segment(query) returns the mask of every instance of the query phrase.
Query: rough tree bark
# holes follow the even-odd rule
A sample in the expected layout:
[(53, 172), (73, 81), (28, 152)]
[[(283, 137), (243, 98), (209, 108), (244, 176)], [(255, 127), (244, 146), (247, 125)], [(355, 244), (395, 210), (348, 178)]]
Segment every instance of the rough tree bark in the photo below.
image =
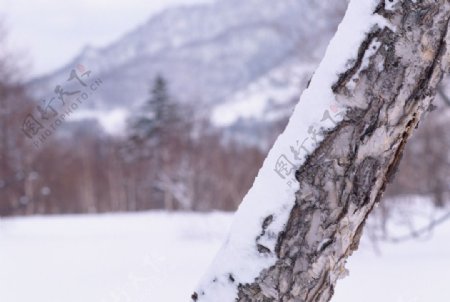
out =
[[(342, 73), (332, 88), (337, 100), (350, 106), (346, 116), (334, 129), (329, 131), (320, 145), (306, 160), (295, 175), (301, 186), (296, 195), (296, 201), (283, 232), (279, 236), (276, 248), (277, 262), (270, 268), (262, 271), (257, 279), (251, 284), (239, 284), (236, 301), (280, 301), (287, 302), (302, 301), (306, 302), (313, 301), (323, 302), (331, 300), (337, 280), (346, 274), (345, 261), (357, 247), (367, 217), (380, 200), (387, 184), (392, 180), (402, 156), (405, 144), (420, 120), (430, 107), (443, 73), (448, 71), (449, 53), (447, 48), (450, 5), (448, 0), (427, 0), (421, 1), (402, 0), (387, 11), (384, 0), (380, 2), (375, 12), (388, 20), (393, 26), (389, 28), (373, 28), (360, 46), (357, 58), (346, 72)], [(382, 43), (369, 59), (366, 54), (374, 46), (374, 42)], [(367, 59), (369, 63), (361, 70)]]
[[(284, 232), (279, 238), (277, 249), (278, 260), (277, 264), (261, 274), (253, 284), (241, 284), (237, 301), (330, 301), (337, 279), (345, 272), (344, 264), (348, 256), (357, 248), (364, 224), (370, 212), (380, 200), (386, 185), (394, 176), (406, 142), (430, 105), (442, 76), (448, 67), (448, 52), (447, 47), (450, 10), (448, 1), (404, 1), (393, 11), (384, 11), (384, 1), (381, 2), (376, 12), (391, 21), (397, 29), (394, 33), (391, 29), (374, 29), (360, 46), (359, 56), (353, 66), (340, 76), (333, 89), (338, 98), (349, 104), (361, 104), (361, 98), (369, 105), (365, 108), (353, 108), (342, 122), (331, 132), (297, 172), (301, 188), (296, 197), (296, 203)], [(371, 58), (369, 67), (361, 73), (354, 89), (350, 90), (348, 85), (359, 68), (366, 52), (374, 40), (382, 43), (376, 55)], [(312, 231), (318, 239), (311, 246), (305, 239)], [(349, 215), (353, 216), (351, 220), (358, 222), (349, 224)], [(377, 68), (381, 63), (384, 68)], [(333, 186), (329, 188), (330, 179)]]

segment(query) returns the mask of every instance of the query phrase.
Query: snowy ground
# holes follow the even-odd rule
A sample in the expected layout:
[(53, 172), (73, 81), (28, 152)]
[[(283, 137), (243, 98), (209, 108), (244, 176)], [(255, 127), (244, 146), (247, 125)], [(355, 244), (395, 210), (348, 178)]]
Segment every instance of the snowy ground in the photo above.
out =
[[(189, 296), (223, 240), (231, 221), (231, 215), (222, 213), (206, 214), (168, 214), (156, 212), (140, 214), (43, 218), (0, 219), (0, 302), (115, 302), (155, 301), (160, 302), (189, 301)], [(450, 267), (450, 221), (437, 228), (431, 239), (395, 244), (380, 244), (381, 254), (377, 254), (368, 240), (364, 238), (361, 248), (349, 261), (350, 276), (339, 282), (333, 302), (373, 302), (386, 301), (393, 302), (450, 301), (448, 286)]]

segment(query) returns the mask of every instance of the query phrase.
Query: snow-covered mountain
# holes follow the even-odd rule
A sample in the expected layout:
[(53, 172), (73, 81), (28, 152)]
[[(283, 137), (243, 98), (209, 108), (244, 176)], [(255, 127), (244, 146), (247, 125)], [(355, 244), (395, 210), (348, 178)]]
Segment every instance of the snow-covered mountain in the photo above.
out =
[[(160, 74), (168, 80), (171, 94), (181, 102), (187, 102), (214, 110), (214, 120), (224, 125), (224, 118), (216, 116), (222, 112), (228, 116), (229, 125), (237, 121), (241, 116), (231, 116), (234, 108), (244, 107), (249, 102), (265, 109), (251, 115), (258, 118), (273, 105), (279, 105), (300, 92), (299, 81), (309, 77), (315, 63), (322, 54), (329, 38), (334, 31), (345, 9), (346, 0), (327, 2), (319, 0), (219, 0), (215, 3), (181, 7), (167, 10), (153, 17), (146, 23), (122, 37), (107, 47), (96, 49), (88, 47), (71, 62), (53, 73), (30, 82), (32, 93), (40, 99), (50, 98), (56, 86), (66, 83), (72, 69), (79, 64), (92, 71), (91, 76), (102, 80), (103, 84), (90, 101), (83, 105), (83, 110), (88, 110), (105, 115), (111, 112), (129, 112), (139, 106), (148, 96), (149, 89), (156, 75)], [(295, 80), (289, 77), (295, 72)], [(272, 118), (278, 113), (271, 113)]]

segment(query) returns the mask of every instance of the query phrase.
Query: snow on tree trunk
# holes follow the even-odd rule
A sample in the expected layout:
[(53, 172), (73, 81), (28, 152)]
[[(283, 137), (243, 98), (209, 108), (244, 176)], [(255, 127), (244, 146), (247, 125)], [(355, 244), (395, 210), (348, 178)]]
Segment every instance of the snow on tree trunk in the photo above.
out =
[(380, 200), (386, 186), (395, 173), (406, 142), (431, 104), (443, 73), (447, 71), (450, 57), (447, 48), (450, 5), (448, 0), (422, 1), (406, 0), (402, 1), (352, 0), (342, 22), (308, 88), (302, 96), (287, 127), (270, 152), (254, 183), (237, 212), (228, 238), (193, 296), (192, 301), (330, 301), (337, 280), (346, 275), (345, 261), (357, 247), (367, 217)]

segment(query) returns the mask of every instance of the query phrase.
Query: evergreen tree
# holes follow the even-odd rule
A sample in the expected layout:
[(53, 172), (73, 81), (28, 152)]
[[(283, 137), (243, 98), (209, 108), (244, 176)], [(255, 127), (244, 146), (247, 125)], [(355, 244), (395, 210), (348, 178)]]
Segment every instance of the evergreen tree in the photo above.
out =
[(133, 143), (139, 145), (139, 147), (162, 147), (170, 139), (169, 137), (171, 132), (178, 120), (177, 107), (169, 95), (168, 90), (167, 82), (162, 76), (158, 75), (155, 79), (150, 92), (150, 97), (141, 110), (130, 122), (131, 133), (130, 138)]

